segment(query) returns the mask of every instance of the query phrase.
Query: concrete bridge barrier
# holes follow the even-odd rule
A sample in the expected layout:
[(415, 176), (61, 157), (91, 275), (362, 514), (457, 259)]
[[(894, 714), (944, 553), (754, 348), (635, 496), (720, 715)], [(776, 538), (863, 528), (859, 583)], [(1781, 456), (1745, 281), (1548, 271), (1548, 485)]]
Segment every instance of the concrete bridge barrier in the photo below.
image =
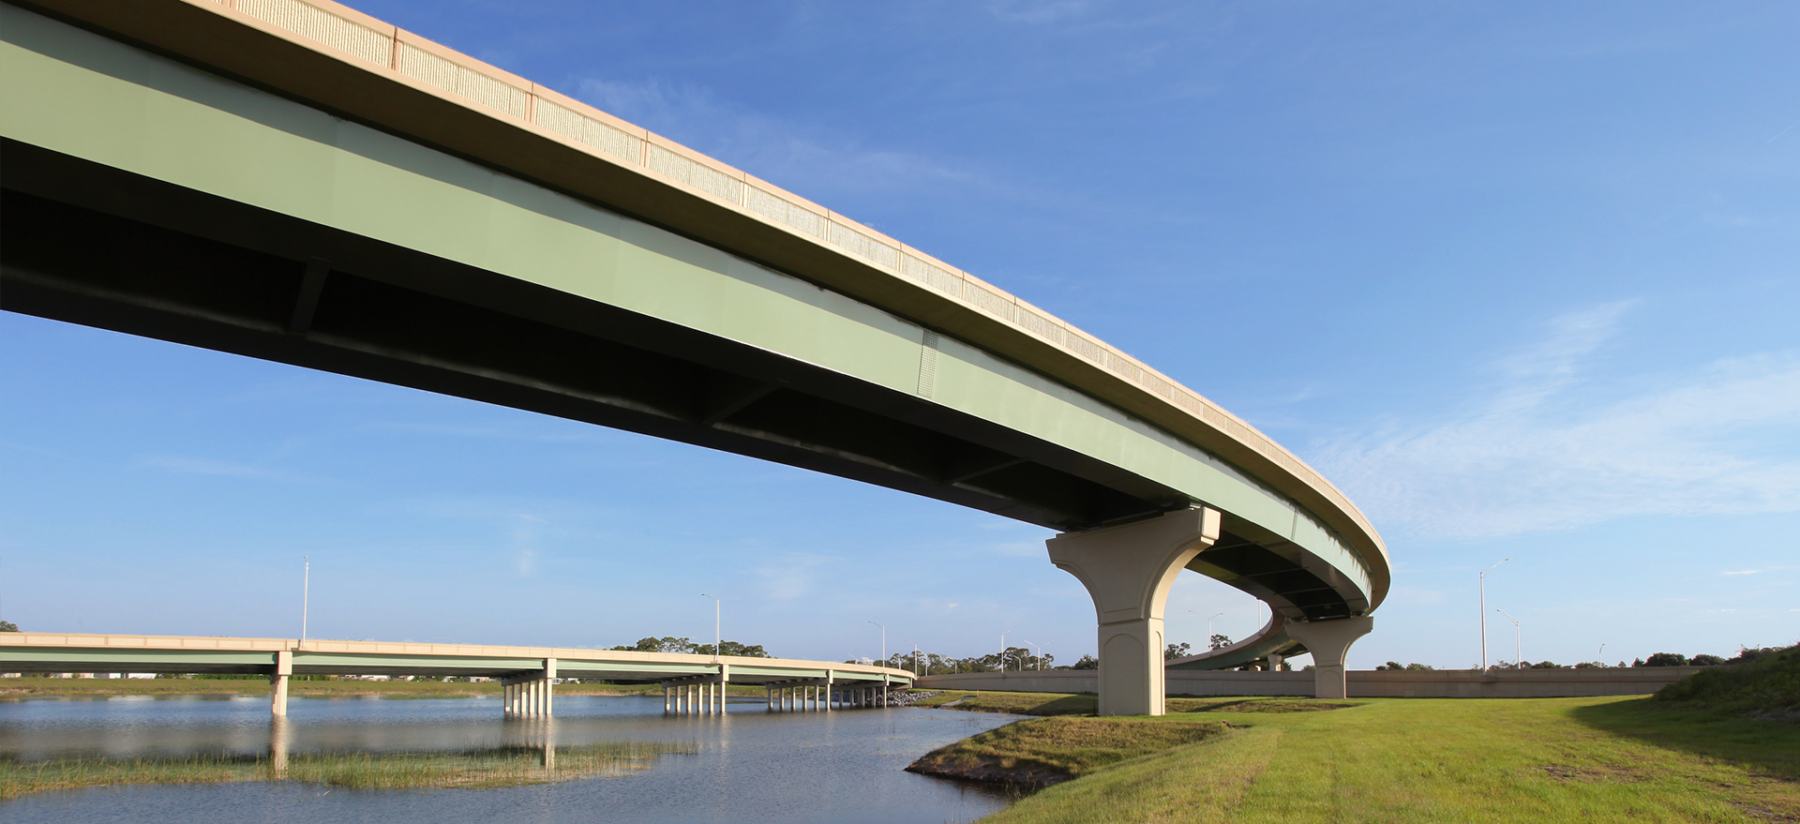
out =
[[(1400, 671), (1350, 671), (1344, 674), (1349, 698), (1526, 698), (1646, 695), (1703, 668), (1699, 667), (1645, 667), (1639, 668), (1509, 670), (1486, 673), (1470, 670)], [(1168, 696), (1313, 696), (1316, 680), (1312, 672), (1167, 671), (1164, 679)], [(915, 689), (1038, 692), (1071, 694), (1098, 692), (1099, 675), (1093, 670), (1056, 670), (1039, 672), (975, 673), (919, 677)]]

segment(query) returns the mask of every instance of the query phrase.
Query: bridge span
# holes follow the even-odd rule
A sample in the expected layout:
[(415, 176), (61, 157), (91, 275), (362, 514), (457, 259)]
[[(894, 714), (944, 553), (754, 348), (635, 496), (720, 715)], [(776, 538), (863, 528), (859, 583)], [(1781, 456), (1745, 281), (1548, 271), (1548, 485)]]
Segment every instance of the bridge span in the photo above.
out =
[(502, 713), (509, 718), (547, 718), (552, 716), (554, 683), (559, 677), (661, 683), (666, 713), (723, 713), (726, 684), (763, 685), (769, 711), (813, 710), (885, 705), (887, 691), (912, 685), (911, 672), (887, 667), (805, 660), (566, 648), (367, 641), (43, 633), (0, 633), (0, 671), (42, 673), (252, 674), (270, 677), (272, 716), (286, 717), (289, 679), (296, 675), (482, 676), (502, 683)]
[[(1241, 419), (1137, 359), (971, 275), (837, 213), (554, 91), (328, 0), (0, 0), (0, 308), (432, 391), (750, 455), (936, 498), (1057, 530), (1049, 556), (1088, 587), (1097, 616), (1102, 714), (1162, 713), (1165, 597), (1180, 569), (1192, 569), (1258, 597), (1281, 617), (1227, 659), (1313, 652), (1319, 695), (1343, 695), (1342, 656), (1387, 595), (1392, 567), (1381, 538), (1356, 506), (1317, 472)], [(1281, 335), (1277, 307), (1197, 306), (1158, 316), (1146, 294), (1146, 320), (1191, 325), (1197, 362), (1212, 335)]]

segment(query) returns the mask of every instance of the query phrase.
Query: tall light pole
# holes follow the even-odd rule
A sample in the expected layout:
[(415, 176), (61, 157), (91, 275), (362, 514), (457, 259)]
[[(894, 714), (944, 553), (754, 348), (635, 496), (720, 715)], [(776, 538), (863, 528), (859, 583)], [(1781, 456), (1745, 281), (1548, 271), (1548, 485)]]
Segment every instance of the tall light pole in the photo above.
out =
[(707, 597), (715, 601), (715, 633), (714, 656), (715, 663), (720, 660), (721, 648), (722, 643), (720, 630), (721, 622), (721, 604), (720, 599), (701, 592), (702, 597)]
[(1523, 669), (1521, 634), (1519, 622), (1512, 616), (1501, 609), (1496, 610), (1515, 624), (1515, 665)]
[(1025, 644), (1036, 649), (1037, 670), (1041, 671), (1042, 667), (1042, 663), (1041, 646), (1038, 645), (1028, 640), (1024, 640)]
[(887, 666), (887, 660), (885, 642), (885, 626), (871, 620), (866, 622), (878, 626), (881, 630), (881, 645), (882, 655), (881, 659), (883, 668)]
[(1010, 630), (1001, 634), (1000, 639), (1000, 658), (999, 660), (1001, 673), (1005, 672), (1004, 666), (1006, 658), (1006, 649), (1005, 640), (1006, 634), (1010, 633)]
[(307, 624), (309, 600), (310, 564), (309, 556), (303, 556), (303, 599), (302, 630), (300, 636), (300, 646), (304, 646), (307, 635)]
[(1596, 658), (1596, 663), (1604, 667), (1603, 660), (1603, 653), (1605, 644), (1603, 642), (1599, 647)]
[(1480, 605), (1480, 621), (1482, 664), (1482, 672), (1488, 672), (1487, 637), (1485, 631), (1485, 575), (1504, 563), (1509, 562), (1511, 558), (1506, 558), (1480, 573), (1478, 577), (1478, 582)]

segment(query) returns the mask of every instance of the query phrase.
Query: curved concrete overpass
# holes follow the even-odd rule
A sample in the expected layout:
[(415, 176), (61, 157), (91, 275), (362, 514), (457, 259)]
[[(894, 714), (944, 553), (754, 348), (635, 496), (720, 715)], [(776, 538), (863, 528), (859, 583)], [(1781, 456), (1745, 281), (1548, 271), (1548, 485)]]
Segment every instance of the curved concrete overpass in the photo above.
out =
[(1259, 597), (1287, 620), (1286, 629), (1365, 621), (1386, 595), (1391, 567), (1379, 535), (1336, 487), (1252, 427), (1150, 367), (991, 285), (824, 208), (564, 96), (339, 5), (315, 0), (44, 0), (1, 5), (0, 167), (0, 308), (415, 387), (723, 449), (922, 494), (1060, 530), (1051, 557), (1089, 586), (1100, 618), (1103, 673), (1125, 673), (1110, 691), (1138, 697), (1102, 710), (1160, 712), (1162, 606), (1175, 571), (1189, 567)]

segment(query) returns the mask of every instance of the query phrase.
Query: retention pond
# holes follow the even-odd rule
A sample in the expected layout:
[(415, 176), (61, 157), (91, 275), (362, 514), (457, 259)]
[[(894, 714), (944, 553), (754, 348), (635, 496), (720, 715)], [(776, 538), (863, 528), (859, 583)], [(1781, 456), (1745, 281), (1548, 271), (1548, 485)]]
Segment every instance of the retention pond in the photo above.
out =
[[(503, 721), (495, 698), (399, 700), (368, 698), (292, 699), (283, 739), (294, 763), (336, 754), (407, 754), (544, 751), (578, 753), (599, 746), (636, 743), (669, 752), (604, 777), (488, 789), (360, 790), (295, 780), (203, 784), (131, 785), (28, 794), (0, 804), (0, 817), (12, 824), (77, 821), (157, 824), (206, 820), (307, 824), (339, 820), (378, 820), (391, 824), (469, 822), (746, 822), (898, 824), (972, 821), (1007, 805), (1007, 796), (990, 788), (907, 773), (903, 767), (932, 749), (1016, 720), (1016, 716), (924, 709), (872, 709), (818, 713), (768, 713), (762, 700), (729, 703), (724, 715), (664, 717), (661, 697), (568, 697), (557, 697), (553, 722)], [(127, 697), (0, 701), (0, 759), (18, 765), (75, 759), (157, 763), (199, 759), (268, 758), (273, 735), (266, 697)]]

